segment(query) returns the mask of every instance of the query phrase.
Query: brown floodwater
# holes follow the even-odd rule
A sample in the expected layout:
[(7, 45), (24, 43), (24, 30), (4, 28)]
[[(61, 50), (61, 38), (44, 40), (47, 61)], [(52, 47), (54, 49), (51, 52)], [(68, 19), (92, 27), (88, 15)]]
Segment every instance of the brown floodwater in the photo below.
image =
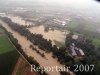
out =
[[(62, 65), (56, 60), (58, 59), (54, 59), (52, 56), (52, 53), (46, 53), (45, 52), (41, 50), (42, 53), (45, 53), (45, 55), (46, 59), (42, 57), (37, 53), (34, 51), (29, 47), (32, 43), (29, 41), (23, 36), (22, 36), (18, 33), (12, 30), (7, 24), (0, 20), (0, 22), (2, 25), (2, 26), (6, 28), (8, 32), (11, 32), (15, 39), (16, 38), (17, 39), (19, 44), (21, 45), (23, 50), (25, 51), (23, 52), (27, 52), (25, 53), (29, 56), (35, 57), (34, 58), (40, 65), (45, 67), (50, 66), (57, 66), (61, 67), (59, 66), (64, 67), (64, 65)], [(56, 71), (46, 71), (48, 74), (53, 75), (60, 75), (60, 73)], [(73, 74), (72, 71), (71, 73)], [(39, 48), (38, 50), (40, 50)], [(38, 47), (37, 46), (37, 48), (38, 48)], [(48, 59), (48, 60), (47, 61), (47, 59)]]
[(59, 30), (53, 30), (55, 31), (50, 30), (47, 32), (44, 31), (44, 26), (42, 25), (34, 27), (31, 28), (28, 28), (30, 32), (34, 34), (34, 33), (38, 34), (42, 34), (44, 38), (50, 40), (48, 39), (52, 40), (53, 44), (55, 44), (54, 40), (58, 41), (59, 42), (64, 43), (66, 36), (65, 32), (63, 32)]
[[(54, 40), (59, 42), (64, 43), (65, 41), (66, 36), (67, 32), (66, 33), (59, 30), (53, 30), (55, 31), (50, 30), (47, 32), (44, 31), (44, 26), (42, 25), (38, 26), (37, 26), (30, 28), (28, 28), (31, 33), (42, 34), (44, 38), (50, 40), (48, 39), (52, 40), (52, 44), (54, 45), (55, 44)], [(9, 14), (11, 15), (5, 15), (7, 14), (3, 15), (4, 16), (5, 16), (11, 19), (12, 21), (12, 22), (20, 24), (18, 25), (23, 25), (25, 26), (28, 25), (26, 26), (31, 25), (35, 25), (31, 22), (30, 22), (23, 20), (20, 16), (16, 16)]]

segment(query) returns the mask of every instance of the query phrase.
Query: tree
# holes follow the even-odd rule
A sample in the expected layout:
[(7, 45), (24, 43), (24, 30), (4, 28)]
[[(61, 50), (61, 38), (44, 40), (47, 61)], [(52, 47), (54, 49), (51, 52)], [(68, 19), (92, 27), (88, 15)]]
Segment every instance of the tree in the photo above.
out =
[(98, 48), (98, 51), (100, 51), (100, 45)]
[(66, 38), (65, 43), (66, 47), (71, 47), (69, 46), (73, 43), (72, 34), (73, 36), (73, 32), (70, 32), (67, 36), (66, 34)]

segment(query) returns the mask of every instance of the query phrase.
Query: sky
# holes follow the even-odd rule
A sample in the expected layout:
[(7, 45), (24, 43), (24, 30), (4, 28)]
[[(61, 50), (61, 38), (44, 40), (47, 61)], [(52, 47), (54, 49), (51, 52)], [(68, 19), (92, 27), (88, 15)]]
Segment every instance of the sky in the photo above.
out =
[[(34, 5), (34, 2), (36, 4), (35, 2), (37, 2), (38, 3), (39, 2), (39, 4), (46, 5), (47, 6), (47, 5), (57, 5), (57, 6), (63, 6), (64, 8), (67, 9), (67, 7), (69, 7), (72, 8), (73, 11), (75, 11), (76, 10), (78, 13), (80, 11), (83, 12), (83, 14), (87, 15), (88, 14), (88, 15), (93, 15), (94, 17), (96, 16), (97, 17), (100, 19), (99, 17), (100, 17), (100, 3), (96, 2), (95, 0), (8, 0), (10, 2), (10, 1), (19, 1), (20, 3), (25, 4), (25, 2), (26, 2), (26, 5), (28, 3), (30, 4), (31, 3), (32, 5)], [(0, 0), (0, 1), (7, 1), (7, 0)], [(45, 2), (46, 4), (44, 4)], [(13, 2), (16, 3), (16, 2)], [(24, 2), (24, 1), (26, 1)], [(21, 1), (21, 2), (20, 1)], [(5, 3), (5, 2), (4, 2)], [(33, 3), (32, 3), (33, 2)]]
[(100, 7), (100, 3), (98, 3), (94, 0), (11, 0), (14, 1), (28, 1), (26, 2), (34, 1), (32, 2), (36, 1), (41, 3), (42, 2), (43, 3), (52, 4), (64, 6), (68, 6), (69, 5), (73, 7), (82, 8), (93, 7), (91, 8), (96, 7), (94, 8), (99, 7)]

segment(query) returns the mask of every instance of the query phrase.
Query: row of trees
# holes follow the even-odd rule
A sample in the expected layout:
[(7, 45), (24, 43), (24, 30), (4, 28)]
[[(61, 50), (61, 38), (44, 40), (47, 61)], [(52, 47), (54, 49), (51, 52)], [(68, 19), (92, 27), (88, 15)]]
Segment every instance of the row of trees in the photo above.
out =
[[(70, 48), (70, 46), (73, 42), (76, 46), (76, 47), (80, 48), (85, 52), (85, 56), (81, 59), (77, 60), (74, 59), (73, 64), (71, 61), (70, 65), (77, 64), (81, 65), (82, 63), (84, 65), (89, 64), (87, 65), (92, 64), (96, 65), (95, 66), (94, 70), (92, 72), (88, 71), (90, 72), (76, 72), (77, 75), (99, 75), (100, 73), (99, 68), (100, 70), (100, 52), (98, 47), (98, 49), (96, 48), (95, 47), (92, 42), (93, 41), (85, 37), (84, 42), (82, 41), (78, 41), (79, 39), (76, 40), (72, 39), (73, 33), (72, 31), (71, 33), (66, 36), (66, 43), (65, 41), (67, 48)], [(73, 71), (75, 69), (73, 65), (71, 68)]]
[[(67, 55), (67, 52), (65, 52), (66, 51), (66, 48), (60, 48), (58, 49), (56, 45), (54, 45), (52, 46), (52, 41), (51, 40), (44, 39), (43, 36), (41, 34), (33, 34), (33, 33), (30, 33), (30, 31), (28, 29), (24, 28), (24, 26), (21, 26), (17, 24), (12, 22), (9, 18), (6, 17), (2, 18), (3, 21), (6, 22), (13, 30), (17, 31), (19, 34), (21, 34), (22, 36), (25, 36), (27, 38), (27, 40), (30, 40), (33, 44), (38, 45), (39, 48), (41, 48), (43, 50), (47, 51), (47, 52), (53, 52), (53, 55), (56, 56), (57, 58), (59, 58), (60, 61), (60, 58), (63, 58), (62, 56), (66, 57), (64, 55)], [(64, 54), (64, 53), (66, 53)], [(62, 54), (62, 56), (61, 55)], [(63, 52), (64, 52), (64, 53)], [(61, 56), (61, 57), (60, 56)]]
[(66, 65), (66, 66), (70, 63), (68, 62), (73, 62), (73, 58), (69, 55), (68, 56), (68, 51), (67, 53), (66, 48), (60, 47), (62, 48), (57, 48), (57, 46), (55, 45), (52, 46), (52, 41), (50, 40), (44, 39), (42, 35), (40, 34), (36, 34), (30, 33), (30, 31), (24, 27), (12, 22), (9, 18), (4, 17), (4, 18), (1, 19), (8, 24), (14, 31), (16, 31), (23, 36), (24, 36), (28, 39), (27, 40), (31, 41), (34, 45), (38, 45), (39, 48), (47, 52), (52, 52), (53, 54), (54, 59), (56, 57), (60, 63)]
[(30, 45), (30, 47), (31, 49), (36, 51), (37, 53), (43, 57), (45, 57), (44, 53), (42, 53), (38, 50), (32, 45)]
[[(38, 67), (40, 66), (38, 62), (32, 57), (30, 56), (29, 58), (28, 56), (23, 50), (20, 44), (18, 44), (18, 40), (17, 39), (13, 37), (11, 33), (8, 33), (6, 29), (4, 27), (0, 26), (2, 28), (7, 32), (9, 39), (10, 37), (10, 40), (14, 45), (19, 52), (23, 55), (28, 62), (32, 65), (34, 64), (37, 68)], [(42, 70), (41, 68), (37, 73), (40, 75), (49, 75), (47, 73), (43, 71), (43, 73), (41, 73), (41, 69)]]

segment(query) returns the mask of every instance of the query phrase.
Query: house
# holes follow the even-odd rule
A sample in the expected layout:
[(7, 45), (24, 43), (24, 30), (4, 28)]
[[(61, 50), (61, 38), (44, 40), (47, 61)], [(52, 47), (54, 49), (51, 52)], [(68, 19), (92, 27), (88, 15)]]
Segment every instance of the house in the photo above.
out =
[(72, 56), (76, 56), (80, 57), (85, 55), (85, 54), (82, 49), (75, 47), (75, 44), (73, 42), (72, 45), (70, 47), (70, 53)]
[(74, 35), (73, 34), (72, 39), (77, 40), (78, 39), (78, 35)]
[(75, 50), (75, 44), (73, 43), (70, 47), (72, 57), (73, 56), (77, 56), (77, 54)]

